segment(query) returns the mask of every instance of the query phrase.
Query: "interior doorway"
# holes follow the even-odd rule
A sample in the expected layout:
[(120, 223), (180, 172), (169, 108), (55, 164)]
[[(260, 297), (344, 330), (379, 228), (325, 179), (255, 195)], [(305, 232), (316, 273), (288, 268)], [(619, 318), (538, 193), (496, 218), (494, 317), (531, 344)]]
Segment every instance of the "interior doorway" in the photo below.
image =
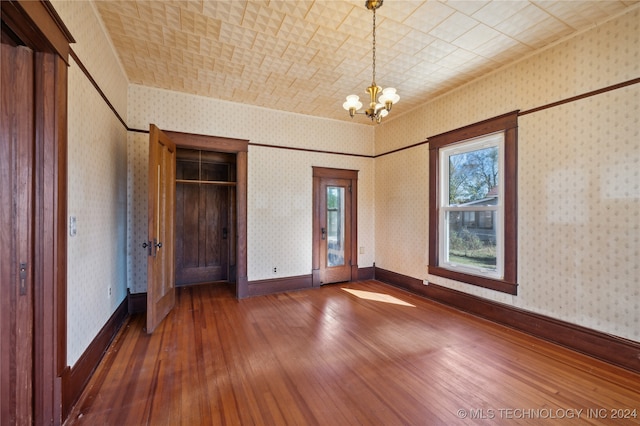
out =
[(235, 207), (236, 191), (236, 154), (182, 148), (178, 148), (176, 166), (176, 249), (175, 253), (176, 267), (176, 286), (216, 282), (222, 281), (235, 282), (236, 211)]
[(358, 280), (357, 250), (357, 179), (358, 171), (352, 170), (313, 167), (313, 265), (312, 278), (314, 287), (324, 284)]
[[(228, 247), (225, 252), (229, 253), (227, 272), (227, 281), (235, 283), (236, 298), (248, 297), (247, 259), (247, 183), (248, 161), (248, 140), (194, 134), (171, 131), (165, 131), (179, 150), (201, 151), (201, 156), (210, 158), (208, 163), (217, 164), (208, 173), (207, 180), (214, 179), (209, 183), (199, 183), (203, 186), (220, 187), (226, 187), (227, 196), (219, 195), (225, 191), (216, 190), (217, 195), (207, 195), (210, 203), (213, 198), (228, 200), (226, 236)], [(220, 239), (225, 239), (225, 226), (218, 226), (214, 233)], [(226, 167), (230, 181), (218, 180)], [(226, 162), (228, 166), (219, 166)], [(218, 261), (209, 261), (210, 264)]]

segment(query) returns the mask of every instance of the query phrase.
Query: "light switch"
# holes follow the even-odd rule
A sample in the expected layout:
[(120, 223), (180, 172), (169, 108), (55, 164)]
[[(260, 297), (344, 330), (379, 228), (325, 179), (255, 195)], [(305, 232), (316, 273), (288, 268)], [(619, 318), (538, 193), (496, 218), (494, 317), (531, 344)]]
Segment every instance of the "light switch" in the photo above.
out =
[(72, 237), (76, 236), (77, 232), (77, 220), (76, 216), (70, 216), (69, 219), (69, 235)]

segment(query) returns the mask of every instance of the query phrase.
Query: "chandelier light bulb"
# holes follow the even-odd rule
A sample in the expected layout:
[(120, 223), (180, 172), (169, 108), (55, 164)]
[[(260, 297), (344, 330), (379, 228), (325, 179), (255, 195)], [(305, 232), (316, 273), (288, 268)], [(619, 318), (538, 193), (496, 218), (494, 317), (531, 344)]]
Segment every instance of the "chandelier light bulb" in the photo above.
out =
[(386, 88), (382, 91), (382, 95), (379, 98), (379, 102), (385, 105), (387, 111), (391, 110), (391, 106), (399, 101), (400, 97), (396, 92), (395, 88), (390, 87)]
[(362, 103), (359, 100), (359, 96), (355, 95), (350, 95), (346, 97), (346, 102), (343, 103), (343, 108), (348, 111), (349, 111), (351, 117), (355, 116), (356, 111), (360, 109), (362, 107)]

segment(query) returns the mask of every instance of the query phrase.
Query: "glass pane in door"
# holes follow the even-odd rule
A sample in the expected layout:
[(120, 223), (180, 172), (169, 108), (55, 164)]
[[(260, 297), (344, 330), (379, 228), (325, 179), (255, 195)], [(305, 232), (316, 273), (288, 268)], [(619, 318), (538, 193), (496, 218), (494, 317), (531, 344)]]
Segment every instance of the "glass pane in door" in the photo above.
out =
[(345, 196), (345, 187), (327, 186), (327, 200), (326, 204), (327, 208), (326, 216), (327, 220), (327, 236), (327, 267), (337, 266), (341, 266), (345, 264), (344, 242), (344, 228), (345, 214), (344, 210)]

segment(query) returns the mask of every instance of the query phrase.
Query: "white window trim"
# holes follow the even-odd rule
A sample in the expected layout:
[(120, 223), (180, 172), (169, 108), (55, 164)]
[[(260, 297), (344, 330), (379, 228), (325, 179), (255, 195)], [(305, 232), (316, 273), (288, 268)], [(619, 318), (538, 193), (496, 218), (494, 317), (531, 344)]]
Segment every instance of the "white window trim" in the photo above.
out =
[[(503, 130), (492, 134), (462, 141), (440, 149), (440, 175), (439, 180), (440, 184), (439, 215), (438, 222), (439, 232), (442, 237), (439, 241), (439, 252), (440, 266), (446, 269), (458, 272), (497, 279), (504, 279), (504, 238), (504, 219), (505, 215), (504, 208), (504, 142), (505, 138)], [(489, 206), (449, 206), (449, 156), (491, 147), (498, 147), (498, 204)], [(495, 224), (496, 228), (496, 270), (456, 264), (449, 261), (449, 236), (448, 213), (452, 211), (496, 211), (496, 217)]]

